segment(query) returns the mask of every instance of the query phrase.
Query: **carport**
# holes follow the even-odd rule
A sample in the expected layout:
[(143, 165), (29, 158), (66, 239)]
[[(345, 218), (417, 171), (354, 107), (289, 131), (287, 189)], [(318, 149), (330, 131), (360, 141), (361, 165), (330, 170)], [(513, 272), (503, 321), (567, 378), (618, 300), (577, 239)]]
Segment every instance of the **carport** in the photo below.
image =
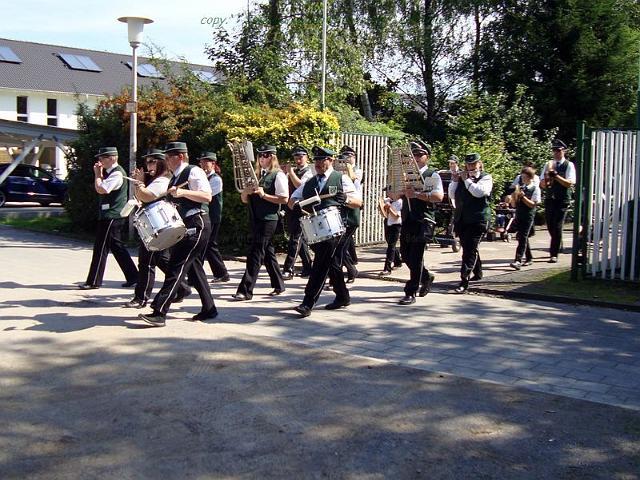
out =
[(34, 154), (30, 162), (35, 165), (47, 147), (52, 147), (61, 151), (63, 155), (56, 155), (54, 170), (55, 174), (62, 177), (66, 176), (66, 156), (69, 150), (68, 144), (79, 137), (79, 133), (75, 130), (23, 122), (0, 119), (0, 147), (22, 149), (18, 156), (12, 160), (10, 165), (0, 176), (0, 185), (9, 176), (16, 166), (25, 160), (33, 150)]

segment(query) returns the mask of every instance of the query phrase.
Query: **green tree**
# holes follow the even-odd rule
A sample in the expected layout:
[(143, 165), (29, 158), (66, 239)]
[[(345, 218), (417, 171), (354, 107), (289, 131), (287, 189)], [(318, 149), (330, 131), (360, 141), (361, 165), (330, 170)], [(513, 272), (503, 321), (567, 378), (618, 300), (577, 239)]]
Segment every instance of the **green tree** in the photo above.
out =
[(598, 126), (621, 126), (629, 123), (634, 104), (637, 73), (638, 45), (640, 38), (638, 29), (639, 9), (637, 2), (629, 0), (501, 0), (495, 13), (495, 19), (488, 25), (482, 42), (481, 61), (481, 82), (491, 92), (504, 92), (511, 96), (515, 94), (517, 85), (526, 85), (544, 129), (559, 126), (560, 136), (566, 139), (574, 138), (576, 122), (581, 119)]

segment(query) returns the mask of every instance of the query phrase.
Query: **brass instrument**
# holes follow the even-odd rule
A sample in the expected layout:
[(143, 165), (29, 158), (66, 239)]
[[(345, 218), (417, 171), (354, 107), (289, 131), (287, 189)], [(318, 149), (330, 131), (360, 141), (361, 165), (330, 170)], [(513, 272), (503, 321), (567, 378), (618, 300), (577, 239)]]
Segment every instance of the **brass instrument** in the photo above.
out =
[(550, 175), (549, 174), (550, 171), (555, 171), (555, 160), (551, 160), (547, 162), (545, 172), (545, 185), (547, 188), (551, 186), (554, 182), (554, 178)]
[(228, 143), (229, 148), (231, 149), (233, 164), (234, 180), (235, 186), (238, 192), (242, 192), (246, 187), (258, 188), (259, 184), (254, 168), (254, 162), (255, 164), (252, 142), (246, 140), (241, 143), (238, 142)]
[[(403, 194), (406, 189), (411, 188), (418, 192), (424, 191), (424, 181), (421, 175), (418, 165), (409, 148), (396, 148), (391, 150), (391, 161), (388, 173), (388, 179), (387, 194), (394, 194), (399, 195)], [(410, 199), (406, 198), (408, 208), (411, 212), (411, 204)]]

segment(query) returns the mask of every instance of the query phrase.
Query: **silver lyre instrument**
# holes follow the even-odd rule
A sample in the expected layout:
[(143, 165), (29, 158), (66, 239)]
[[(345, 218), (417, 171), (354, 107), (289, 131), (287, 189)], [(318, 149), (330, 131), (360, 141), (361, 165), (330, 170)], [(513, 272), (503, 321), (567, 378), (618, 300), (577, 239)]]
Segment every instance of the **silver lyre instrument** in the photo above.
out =
[(254, 168), (254, 158), (252, 142), (246, 140), (241, 143), (239, 142), (228, 143), (229, 148), (231, 149), (233, 164), (234, 180), (235, 186), (238, 192), (242, 192), (246, 187), (258, 188), (259, 184)]
[[(401, 148), (397, 148), (391, 149), (391, 159), (388, 174), (387, 194), (401, 194), (409, 187), (413, 188), (416, 192), (420, 192), (424, 191), (424, 181), (420, 173), (419, 167), (408, 146)], [(408, 208), (411, 211), (411, 204), (409, 199), (406, 199)]]

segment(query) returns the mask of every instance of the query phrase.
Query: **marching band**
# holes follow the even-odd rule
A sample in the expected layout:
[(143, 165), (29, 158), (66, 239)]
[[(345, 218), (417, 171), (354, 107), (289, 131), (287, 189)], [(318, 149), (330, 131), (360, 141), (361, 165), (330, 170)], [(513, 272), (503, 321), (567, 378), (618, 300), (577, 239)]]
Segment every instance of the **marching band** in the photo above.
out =
[[(100, 197), (100, 221), (88, 278), (80, 289), (100, 288), (108, 253), (111, 249), (126, 277), (125, 287), (135, 286), (134, 297), (123, 307), (140, 309), (146, 307), (154, 285), (156, 265), (165, 273), (165, 281), (150, 305), (153, 311), (137, 317), (154, 327), (164, 326), (169, 307), (191, 294), (190, 284), (198, 291), (202, 308), (192, 319), (198, 322), (215, 318), (218, 314), (203, 267), (205, 259), (210, 263), (214, 284), (231, 280), (218, 248), (217, 236), (222, 219), (222, 181), (216, 153), (204, 152), (197, 159), (201, 167), (190, 165), (187, 144), (177, 141), (168, 143), (164, 150), (152, 149), (143, 157), (147, 171), (137, 168), (129, 178), (118, 164), (116, 147), (102, 147), (96, 156), (94, 188)], [(324, 307), (330, 311), (350, 306), (351, 300), (342, 269), (346, 266), (349, 283), (357, 275), (354, 234), (360, 223), (363, 171), (355, 165), (356, 150), (344, 145), (339, 154), (326, 147), (314, 146), (312, 150), (313, 165), (308, 165), (309, 151), (299, 144), (292, 153), (294, 163), (280, 166), (275, 145), (260, 145), (255, 162), (252, 142), (230, 143), (235, 185), (248, 209), (252, 234), (244, 274), (233, 297), (237, 301), (251, 300), (260, 269), (264, 263), (272, 286), (271, 297), (283, 294), (286, 280), (293, 278), (296, 257), (302, 257), (302, 278), (308, 278), (301, 303), (293, 308), (302, 317), (309, 317), (328, 281), (336, 297)], [(406, 149), (393, 149), (387, 186), (378, 206), (383, 217), (387, 247), (382, 276), (405, 263), (410, 273), (399, 305), (410, 305), (429, 293), (435, 277), (424, 265), (425, 246), (434, 235), (436, 204), (446, 199), (443, 181), (437, 171), (428, 168), (433, 147), (417, 139)], [(491, 212), (489, 199), (494, 185), (491, 175), (484, 171), (479, 153), (466, 154), (462, 171), (457, 168), (457, 157), (451, 156), (447, 194), (453, 209), (452, 225), (462, 247), (461, 280), (454, 293), (467, 293), (470, 281), (482, 279), (482, 263), (478, 247), (489, 226)], [(545, 167), (539, 187), (534, 169), (527, 165), (516, 179), (510, 199), (515, 209), (518, 245), (512, 267), (517, 270), (532, 263), (529, 238), (542, 188), (546, 188), (548, 227), (551, 234), (550, 261), (556, 261), (561, 242), (558, 224), (566, 211), (568, 191), (575, 179), (573, 165), (564, 158), (565, 143), (557, 139), (552, 145), (556, 162)], [(137, 206), (133, 221), (140, 238), (137, 270), (119, 236), (125, 218)], [(282, 271), (276, 258), (273, 237), (283, 216), (290, 239)], [(126, 201), (125, 178), (135, 184), (135, 200)]]

